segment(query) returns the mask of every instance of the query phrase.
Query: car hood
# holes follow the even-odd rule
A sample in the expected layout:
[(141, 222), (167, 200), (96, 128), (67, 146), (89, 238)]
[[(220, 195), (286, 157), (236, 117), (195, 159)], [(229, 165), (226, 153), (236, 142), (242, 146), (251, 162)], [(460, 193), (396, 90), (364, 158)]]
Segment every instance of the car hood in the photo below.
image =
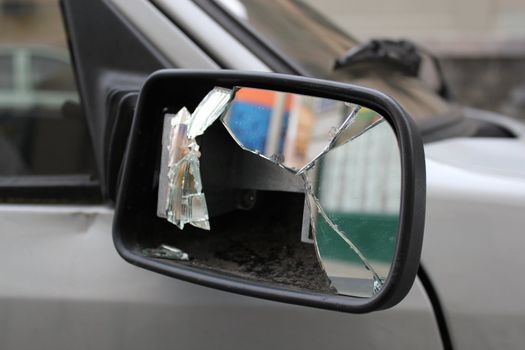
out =
[(482, 175), (495, 176), (505, 178), (514, 178), (518, 180), (525, 181), (525, 140), (520, 138), (505, 139), (493, 138), (459, 138), (446, 140), (429, 144), (425, 148), (425, 153), (427, 161), (438, 163), (442, 165)]
[[(525, 143), (522, 124), (505, 118), (496, 119), (492, 113), (473, 113), (472, 118), (481, 118), (505, 127), (517, 137), (511, 138), (460, 138), (443, 140), (425, 145), (427, 177), (427, 199), (424, 241), (421, 263), (430, 278), (443, 306), (447, 321), (456, 342), (467, 348), (486, 348), (487, 339), (492, 339), (495, 348), (500, 348), (507, 344), (509, 335), (522, 341), (523, 331), (515, 315), (525, 315), (523, 299), (525, 284), (521, 278), (525, 261), (523, 250), (525, 242)], [(469, 337), (468, 334), (483, 334), (483, 337)]]
[[(431, 167), (427, 166), (427, 170), (436, 172), (436, 167), (450, 167), (450, 171), (460, 170), (482, 175), (505, 178), (513, 178), (521, 182), (525, 182), (525, 124), (503, 115), (491, 112), (470, 108), (464, 108), (464, 116), (468, 119), (476, 119), (495, 124), (510, 131), (515, 137), (510, 138), (478, 137), (453, 138), (431, 143), (425, 145), (425, 154), (428, 165), (430, 161)], [(434, 181), (439, 180), (431, 175), (430, 180)]]

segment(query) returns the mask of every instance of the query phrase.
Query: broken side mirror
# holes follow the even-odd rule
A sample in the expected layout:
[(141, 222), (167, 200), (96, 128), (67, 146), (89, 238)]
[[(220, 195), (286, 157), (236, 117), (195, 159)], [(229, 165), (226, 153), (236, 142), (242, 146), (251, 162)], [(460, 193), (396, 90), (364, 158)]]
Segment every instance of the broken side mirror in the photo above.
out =
[(237, 293), (284, 302), (355, 313), (385, 309), (398, 303), (408, 292), (416, 276), (421, 252), (425, 210), (425, 167), (422, 143), (412, 120), (394, 100), (374, 90), (346, 84), (278, 74), (223, 71), (163, 70), (150, 75), (141, 92), (132, 128), (117, 201), (113, 233), (116, 248), (122, 257), (133, 264), (176, 278)]

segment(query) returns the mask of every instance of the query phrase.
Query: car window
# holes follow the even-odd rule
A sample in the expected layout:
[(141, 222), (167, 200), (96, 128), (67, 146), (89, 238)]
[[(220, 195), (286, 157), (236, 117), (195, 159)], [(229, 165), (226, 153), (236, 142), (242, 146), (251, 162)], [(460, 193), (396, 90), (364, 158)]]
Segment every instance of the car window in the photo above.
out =
[(0, 55), (0, 90), (5, 90), (13, 88), (13, 69), (12, 58), (7, 55)]
[[(358, 42), (332, 25), (322, 17), (301, 2), (293, 0), (276, 0), (272, 1), (256, 0), (215, 0), (221, 5), (267, 40), (275, 47), (287, 55), (314, 76), (319, 77), (325, 77), (332, 67), (335, 59), (349, 49), (355, 46)], [(232, 3), (237, 3), (236, 8), (243, 11), (233, 10)]]
[(40, 178), (54, 176), (80, 176), (84, 178), (93, 178), (95, 171), (93, 157), (86, 120), (81, 109), (66, 41), (58, 0), (25, 1), (21, 6), (2, 6), (0, 15), (0, 179), (11, 181), (15, 177), (31, 178), (37, 183)]
[(72, 70), (66, 56), (62, 58), (39, 56), (35, 54), (31, 56), (31, 62), (30, 73), (32, 86), (35, 91), (52, 91), (75, 92), (75, 88)]

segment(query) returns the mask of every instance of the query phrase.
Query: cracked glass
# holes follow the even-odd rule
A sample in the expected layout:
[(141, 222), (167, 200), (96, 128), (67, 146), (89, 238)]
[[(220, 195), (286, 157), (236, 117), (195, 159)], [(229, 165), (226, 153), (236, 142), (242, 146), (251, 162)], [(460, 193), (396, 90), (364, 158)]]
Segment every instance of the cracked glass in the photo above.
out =
[(166, 142), (167, 156), (163, 158), (164, 177), (161, 170), (161, 181), (168, 184), (159, 188), (159, 207), (158, 214), (183, 230), (185, 223), (206, 230), (211, 229), (206, 204), (206, 189), (202, 187), (199, 162), (200, 154), (197, 136), (204, 134), (207, 128), (219, 119), (237, 144), (243, 149), (285, 169), (302, 180), (305, 195), (303, 229), (298, 238), (305, 243), (314, 243), (318, 259), (334, 291), (339, 294), (362, 297), (370, 297), (379, 292), (388, 276), (393, 261), (397, 241), (401, 188), (401, 168), (397, 138), (391, 127), (379, 113), (364, 107), (340, 101), (282, 92), (241, 87), (233, 89), (215, 88), (201, 102), (192, 114), (185, 108), (168, 117)]
[(218, 87), (213, 89), (201, 102), (192, 114), (184, 107), (172, 116), (168, 116), (168, 139), (166, 147), (168, 154), (167, 164), (163, 167), (167, 168), (167, 183), (164, 213), (167, 220), (181, 229), (187, 224), (210, 231), (209, 219), (205, 196), (202, 191), (202, 184), (200, 170), (200, 156), (199, 145), (195, 137), (202, 135), (207, 128), (217, 119), (221, 116), (233, 97), (234, 91)]

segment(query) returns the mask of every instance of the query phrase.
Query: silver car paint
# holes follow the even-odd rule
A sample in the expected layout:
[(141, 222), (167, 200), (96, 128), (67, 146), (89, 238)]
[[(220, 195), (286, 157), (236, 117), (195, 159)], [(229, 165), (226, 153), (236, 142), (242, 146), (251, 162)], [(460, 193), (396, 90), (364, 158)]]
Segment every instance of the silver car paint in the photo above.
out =
[(0, 349), (142, 349), (146, 348), (165, 349), (181, 348), (194, 349), (261, 349), (276, 348), (299, 349), (342, 349), (350, 344), (357, 348), (380, 349), (441, 349), (441, 343), (424, 289), (417, 281), (406, 299), (392, 310), (363, 315), (352, 315), (261, 300), (215, 290), (176, 280), (132, 266), (119, 257), (113, 246), (111, 235), (112, 210), (104, 207), (1, 205), (0, 210), (0, 264), (1, 268), (0, 289)]
[(427, 214), (422, 262), (433, 281), (444, 307), (450, 329), (457, 349), (521, 349), (525, 343), (525, 304), (523, 300), (525, 285), (522, 276), (525, 259), (523, 248), (525, 244), (525, 143), (523, 139), (454, 139), (430, 144), (425, 148), (427, 163)]

